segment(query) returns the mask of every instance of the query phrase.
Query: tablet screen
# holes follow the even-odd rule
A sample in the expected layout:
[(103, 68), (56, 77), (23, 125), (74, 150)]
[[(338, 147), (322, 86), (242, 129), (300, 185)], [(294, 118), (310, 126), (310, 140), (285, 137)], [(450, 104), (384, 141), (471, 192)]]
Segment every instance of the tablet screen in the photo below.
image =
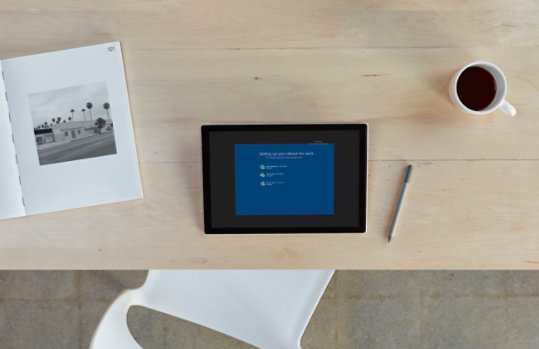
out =
[(235, 178), (235, 195), (236, 215), (330, 215), (334, 213), (334, 144), (326, 143), (308, 143), (304, 144), (234, 144)]
[(366, 204), (367, 128), (365, 124), (333, 124), (329, 125), (268, 125), (202, 126), (203, 148), (205, 231), (209, 233), (315, 232), (351, 231), (364, 233), (366, 222)]

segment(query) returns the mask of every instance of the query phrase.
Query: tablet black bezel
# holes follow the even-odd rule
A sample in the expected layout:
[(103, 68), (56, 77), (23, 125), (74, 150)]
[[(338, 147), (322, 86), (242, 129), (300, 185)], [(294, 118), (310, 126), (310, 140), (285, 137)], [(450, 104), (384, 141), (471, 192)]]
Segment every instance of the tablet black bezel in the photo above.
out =
[[(368, 127), (366, 123), (360, 123), (356, 124), (258, 124), (236, 125), (201, 125), (202, 141), (203, 196), (204, 204), (204, 229), (206, 234), (246, 234), (269, 233), (316, 233), (357, 232), (362, 233), (366, 232), (367, 198), (367, 166), (368, 156), (367, 152), (368, 144)], [(346, 227), (341, 226), (337, 227), (258, 227), (217, 228), (212, 226), (211, 191), (211, 184), (210, 175), (211, 171), (210, 154), (210, 133), (214, 132), (263, 131), (333, 131), (338, 130), (359, 131), (359, 158), (358, 160), (360, 168), (358, 182), (360, 206), (364, 209), (358, 216), (358, 225)]]

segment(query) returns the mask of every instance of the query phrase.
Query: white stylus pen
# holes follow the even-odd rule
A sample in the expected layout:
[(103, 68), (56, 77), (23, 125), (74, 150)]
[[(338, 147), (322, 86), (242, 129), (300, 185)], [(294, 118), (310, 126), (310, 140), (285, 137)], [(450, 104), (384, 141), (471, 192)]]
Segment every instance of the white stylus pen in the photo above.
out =
[(404, 199), (407, 189), (407, 188), (413, 168), (412, 165), (408, 165), (402, 189), (401, 194), (399, 199), (394, 217), (392, 223), (388, 237), (388, 243), (390, 242), (395, 232), (398, 220)]

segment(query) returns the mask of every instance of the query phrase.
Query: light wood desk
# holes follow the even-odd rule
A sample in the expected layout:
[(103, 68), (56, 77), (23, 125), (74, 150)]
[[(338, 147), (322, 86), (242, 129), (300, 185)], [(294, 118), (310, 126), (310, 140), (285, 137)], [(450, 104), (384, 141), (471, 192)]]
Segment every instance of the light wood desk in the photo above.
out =
[[(6, 1), (0, 9), (0, 59), (117, 40), (122, 42), (145, 196), (144, 200), (9, 220), (0, 222), (0, 268), (56, 269), (89, 268), (315, 268), (404, 269), (539, 269), (539, 7), (536, 1), (483, 0), (467, 2), (405, 0), (399, 1), (280, 1), (182, 1), (96, 0)], [(254, 123), (357, 122), (370, 123), (368, 234), (323, 234), (232, 236), (204, 236), (202, 225), (200, 125), (204, 123)], [(502, 67), (508, 80), (508, 99), (520, 113), (512, 119), (499, 112), (483, 117), (465, 115), (451, 106), (447, 93), (449, 76), (462, 65), (477, 59), (489, 60)], [(409, 162), (416, 166), (396, 236), (388, 246), (387, 233), (406, 166)]]

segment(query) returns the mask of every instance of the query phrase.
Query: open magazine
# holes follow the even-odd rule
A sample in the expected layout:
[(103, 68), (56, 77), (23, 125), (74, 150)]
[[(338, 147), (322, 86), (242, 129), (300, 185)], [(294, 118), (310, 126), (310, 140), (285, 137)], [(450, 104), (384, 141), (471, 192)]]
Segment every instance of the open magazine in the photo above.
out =
[(29, 56), (0, 60), (0, 100), (0, 219), (142, 198), (142, 191), (120, 43), (115, 42)]

